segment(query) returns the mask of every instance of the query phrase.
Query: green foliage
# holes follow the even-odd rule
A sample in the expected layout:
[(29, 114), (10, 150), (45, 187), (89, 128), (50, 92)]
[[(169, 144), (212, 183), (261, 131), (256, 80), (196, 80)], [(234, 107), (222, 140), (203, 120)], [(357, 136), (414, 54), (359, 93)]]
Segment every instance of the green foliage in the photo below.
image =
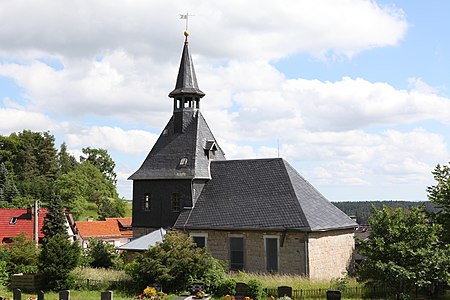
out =
[(64, 209), (61, 198), (56, 194), (53, 193), (48, 203), (48, 212), (44, 220), (44, 225), (43, 223), (42, 231), (45, 236), (44, 239), (44, 243), (51, 237), (60, 234), (67, 234), (66, 219)]
[(251, 279), (247, 284), (251, 299), (260, 300), (262, 299), (263, 292), (263, 288), (262, 284), (259, 280), (255, 279)]
[(85, 156), (81, 156), (80, 159), (81, 162), (85, 161), (89, 162), (100, 170), (109, 181), (115, 185), (116, 183), (116, 179), (117, 175), (114, 171), (115, 163), (108, 153), (106, 149), (97, 149), (88, 147), (81, 150)]
[(46, 199), (52, 183), (55, 178), (58, 169), (56, 161), (56, 156), (57, 152), (54, 146), (54, 137), (47, 132), (34, 132), (27, 130), (18, 133), (13, 133), (8, 137), (3, 137), (2, 140), (3, 145), (2, 150), (2, 158), (5, 162), (7, 168), (12, 171), (15, 176), (15, 183), (20, 194), (23, 196), (29, 195), (35, 199)]
[(227, 295), (235, 295), (236, 293), (236, 286), (237, 282), (236, 280), (232, 278), (229, 278), (222, 281), (217, 288), (217, 295), (221, 297)]
[(7, 207), (11, 205), (12, 201), (19, 193), (14, 182), (13, 178), (9, 172), (8, 171), (4, 163), (0, 161), (0, 207)]
[(90, 266), (96, 268), (111, 268), (115, 265), (116, 261), (120, 259), (119, 254), (115, 247), (108, 243), (101, 240), (95, 239), (89, 239), (89, 247), (87, 250), (87, 254)]
[(66, 234), (58, 234), (49, 238), (43, 247), (39, 257), (40, 267), (40, 271), (43, 276), (43, 280), (46, 289), (61, 290), (70, 288), (71, 280), (70, 272), (77, 266), (79, 261), (81, 250), (78, 243), (69, 241)]
[(0, 259), (0, 286), (5, 285), (6, 285), (7, 282), (9, 277), (7, 265), (7, 263), (5, 260), (1, 259)]
[(400, 208), (394, 209), (384, 207), (380, 210), (374, 209), (374, 214), (370, 221), (372, 229), (368, 240), (357, 240), (358, 251), (366, 258), (357, 270), (360, 279), (382, 284), (390, 287), (400, 294), (415, 287), (432, 289), (438, 284), (448, 282), (450, 278), (449, 269), (450, 248), (447, 244), (444, 248), (437, 237), (442, 227), (436, 224), (430, 223), (423, 208), (414, 208), (410, 211), (404, 211)]
[(73, 171), (76, 167), (78, 163), (75, 158), (75, 157), (68, 153), (67, 150), (67, 146), (65, 142), (61, 144), (60, 149), (60, 150), (57, 155), (57, 162), (59, 169), (59, 174), (66, 174), (71, 171)]
[(84, 212), (88, 202), (96, 202), (101, 197), (119, 198), (115, 186), (93, 165), (90, 162), (86, 161), (76, 166), (75, 170), (62, 175), (56, 180), (55, 185), (56, 189), (61, 197), (63, 203), (76, 218)]
[(450, 244), (450, 165), (437, 165), (432, 173), (436, 182), (436, 185), (427, 187), (428, 197), (431, 202), (435, 203), (439, 210), (433, 214), (434, 220), (438, 223), (442, 225), (445, 230), (442, 231), (441, 238), (443, 243)]
[(127, 205), (127, 203), (123, 200), (118, 198), (114, 198), (103, 196), (101, 196), (97, 198), (96, 202), (98, 209), (97, 214), (98, 212), (99, 218), (99, 219), (103, 219), (111, 217), (124, 217), (126, 213)]
[(8, 244), (2, 244), (0, 247), (0, 260), (6, 262), (6, 270), (9, 275), (17, 273), (35, 273), (38, 268), (38, 256), (39, 252), (32, 238), (24, 233), (20, 233), (12, 238), (12, 242)]
[[(220, 268), (215, 259), (202, 248), (197, 248), (191, 238), (181, 232), (172, 230), (167, 232), (163, 242), (149, 249), (135, 259), (133, 263), (129, 267), (128, 271), (137, 284), (137, 288), (142, 290), (149, 284), (157, 282), (162, 285), (165, 292), (172, 292), (185, 290), (190, 283), (196, 281), (212, 281), (207, 277), (214, 273), (217, 277)], [(215, 272), (210, 272), (210, 268), (216, 268)]]

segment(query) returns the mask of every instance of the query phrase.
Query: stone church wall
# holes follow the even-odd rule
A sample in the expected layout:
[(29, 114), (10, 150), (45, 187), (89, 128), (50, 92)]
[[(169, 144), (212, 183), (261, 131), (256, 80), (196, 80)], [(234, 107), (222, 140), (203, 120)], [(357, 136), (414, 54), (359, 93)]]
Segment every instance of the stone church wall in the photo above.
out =
[(352, 228), (347, 230), (340, 230), (309, 233), (309, 242), (308, 246), (309, 252), (309, 270), (310, 278), (315, 279), (330, 279), (343, 277), (347, 272), (351, 262), (355, 243), (354, 242), (354, 236)]

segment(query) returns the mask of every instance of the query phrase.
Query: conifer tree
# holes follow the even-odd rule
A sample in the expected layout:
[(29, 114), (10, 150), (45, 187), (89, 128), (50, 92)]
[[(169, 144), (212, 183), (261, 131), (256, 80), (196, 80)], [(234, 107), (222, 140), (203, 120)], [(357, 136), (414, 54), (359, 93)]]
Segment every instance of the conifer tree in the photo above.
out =
[(44, 224), (42, 230), (45, 236), (44, 239), (44, 243), (51, 237), (59, 234), (63, 234), (67, 235), (66, 219), (63, 204), (61, 199), (58, 194), (52, 193), (51, 197), (48, 203), (48, 211), (46, 216), (44, 220)]

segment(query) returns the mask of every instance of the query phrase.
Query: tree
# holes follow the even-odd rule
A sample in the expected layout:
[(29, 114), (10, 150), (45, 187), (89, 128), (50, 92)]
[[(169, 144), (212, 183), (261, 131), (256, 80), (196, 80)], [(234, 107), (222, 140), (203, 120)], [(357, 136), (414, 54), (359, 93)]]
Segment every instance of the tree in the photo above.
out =
[(432, 173), (437, 183), (433, 186), (427, 187), (428, 197), (430, 201), (436, 204), (438, 211), (435, 213), (433, 215), (435, 221), (443, 226), (444, 230), (442, 231), (441, 238), (442, 242), (450, 245), (450, 166), (446, 165), (440, 165), (438, 164)]
[(64, 205), (76, 218), (83, 213), (88, 202), (96, 202), (99, 198), (104, 197), (119, 198), (115, 187), (113, 183), (106, 179), (99, 169), (86, 160), (76, 166), (75, 170), (62, 175), (56, 180), (55, 184), (56, 192), (60, 195)]
[(45, 237), (43, 242), (46, 243), (50, 237), (54, 236), (58, 234), (67, 234), (66, 219), (64, 209), (61, 198), (57, 194), (53, 193), (48, 202), (48, 211), (43, 223), (42, 231)]
[(97, 149), (88, 147), (81, 150), (85, 156), (80, 156), (80, 160), (81, 162), (85, 161), (89, 162), (98, 168), (105, 176), (105, 177), (115, 185), (117, 176), (114, 170), (115, 166), (115, 162), (114, 161), (105, 149)]
[(90, 262), (89, 263), (90, 266), (96, 268), (110, 268), (114, 266), (116, 261), (119, 259), (119, 254), (114, 246), (108, 243), (101, 240), (93, 239), (89, 239), (89, 247), (87, 250), (87, 255)]
[(39, 253), (34, 241), (31, 236), (29, 236), (24, 233), (20, 233), (12, 238), (12, 242), (8, 244), (4, 244), (0, 245), (0, 261), (6, 262), (6, 270), (9, 275), (17, 273), (33, 273), (37, 272), (38, 268), (38, 255)]
[(9, 173), (4, 163), (0, 161), (0, 207), (7, 207), (11, 205), (12, 201), (19, 193), (15, 185), (14, 181), (12, 177)]
[(59, 233), (49, 238), (43, 247), (39, 257), (40, 267), (40, 271), (43, 276), (43, 280), (46, 289), (59, 290), (70, 288), (71, 282), (70, 272), (78, 265), (80, 259), (81, 249), (78, 243), (69, 241), (66, 234)]
[(450, 281), (449, 265), (450, 249), (447, 245), (443, 246), (439, 241), (439, 234), (442, 229), (440, 225), (430, 223), (424, 208), (413, 208), (409, 211), (405, 211), (400, 208), (391, 209), (386, 206), (379, 210), (375, 209), (373, 215), (369, 221), (371, 232), (367, 240), (357, 240), (357, 250), (366, 258), (357, 269), (358, 277), (363, 280), (367, 280), (390, 287), (399, 295), (405, 293), (413, 288), (426, 288), (432, 291), (436, 285)]
[(59, 173), (61, 174), (65, 174), (75, 169), (78, 163), (75, 158), (75, 157), (68, 153), (67, 150), (67, 146), (65, 142), (61, 144), (60, 149), (57, 156), (57, 162), (59, 169)]
[(128, 271), (137, 284), (139, 288), (143, 289), (148, 284), (154, 282), (160, 283), (166, 292), (175, 292), (185, 290), (192, 281), (201, 281), (208, 285), (210, 290), (214, 289), (224, 276), (224, 269), (221, 263), (206, 252), (204, 248), (198, 248), (191, 238), (178, 231), (172, 230), (167, 232), (163, 242), (151, 247), (141, 255), (136, 258), (130, 266)]
[(96, 202), (98, 209), (98, 214), (100, 219), (104, 219), (110, 217), (124, 217), (126, 213), (126, 203), (124, 200), (117, 198), (113, 198), (104, 196), (100, 196), (96, 201)]

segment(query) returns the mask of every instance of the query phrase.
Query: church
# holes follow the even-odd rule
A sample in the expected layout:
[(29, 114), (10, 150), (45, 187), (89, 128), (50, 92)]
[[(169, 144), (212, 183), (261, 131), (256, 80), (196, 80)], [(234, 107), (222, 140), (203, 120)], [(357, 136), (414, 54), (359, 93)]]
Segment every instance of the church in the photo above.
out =
[(227, 262), (230, 270), (244, 270), (248, 272), (262, 272), (298, 274), (315, 279), (339, 278), (345, 275), (351, 263), (354, 246), (353, 232), (357, 224), (331, 203), (287, 162), (281, 158), (226, 160), (225, 154), (210, 129), (200, 110), (200, 106), (205, 94), (199, 87), (189, 49), (188, 35), (185, 31), (185, 40), (175, 87), (168, 95), (173, 101), (173, 114), (153, 147), (138, 170), (128, 178), (133, 181), (133, 201), (132, 224), (135, 238), (163, 228), (175, 228), (191, 235), (199, 247), (205, 247), (214, 257)]

